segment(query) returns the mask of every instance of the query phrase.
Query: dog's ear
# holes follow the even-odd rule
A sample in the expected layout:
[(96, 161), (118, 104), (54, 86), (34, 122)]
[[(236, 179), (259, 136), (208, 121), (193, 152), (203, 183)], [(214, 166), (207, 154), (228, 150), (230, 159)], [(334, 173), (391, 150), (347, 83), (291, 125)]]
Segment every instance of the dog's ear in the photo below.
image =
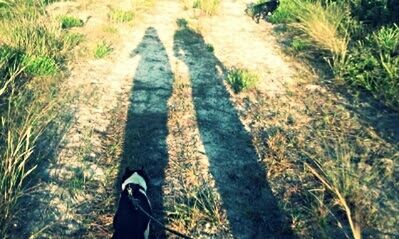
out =
[(144, 172), (144, 168), (142, 165), (141, 168), (138, 170), (137, 171), (138, 174), (143, 177), (147, 184), (149, 183), (149, 178), (145, 171)]
[(122, 182), (124, 181), (128, 178), (133, 174), (133, 170), (130, 170), (130, 169), (128, 166), (125, 170), (125, 171), (122, 177)]

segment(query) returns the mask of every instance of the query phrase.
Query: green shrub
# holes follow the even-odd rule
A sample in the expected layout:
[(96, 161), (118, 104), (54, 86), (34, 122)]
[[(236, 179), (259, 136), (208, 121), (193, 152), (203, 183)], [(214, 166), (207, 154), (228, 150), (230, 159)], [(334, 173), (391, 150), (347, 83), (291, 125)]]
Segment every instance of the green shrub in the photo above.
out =
[(111, 21), (121, 23), (125, 22), (129, 22), (133, 20), (134, 18), (134, 13), (131, 11), (126, 11), (118, 9), (111, 9), (109, 13), (108, 12), (108, 17)]
[(395, 25), (391, 27), (383, 27), (379, 30), (368, 35), (364, 41), (359, 41), (355, 46), (351, 48), (348, 58), (344, 64), (337, 66), (336, 73), (348, 82), (354, 85), (362, 87), (371, 92), (379, 98), (384, 100), (387, 104), (395, 107), (399, 107), (399, 88), (398, 84), (399, 74), (399, 58), (398, 54), (399, 48), (399, 27)]
[(74, 17), (72, 16), (60, 16), (59, 19), (61, 26), (62, 29), (67, 29), (75, 27), (82, 27), (84, 24), (82, 20)]
[(246, 69), (236, 68), (232, 68), (228, 73), (226, 80), (232, 87), (232, 88), (236, 94), (244, 90), (246, 90), (254, 87), (259, 80), (259, 76), (256, 74)]
[(98, 44), (97, 45), (94, 52), (94, 57), (97, 58), (97, 59), (102, 58), (110, 54), (112, 51), (113, 50), (110, 44), (109, 44), (104, 41)]
[(25, 68), (25, 72), (33, 76), (51, 76), (56, 74), (58, 70), (58, 67), (56, 62), (54, 59), (44, 56), (30, 57), (26, 56), (23, 61), (23, 65), (27, 68)]

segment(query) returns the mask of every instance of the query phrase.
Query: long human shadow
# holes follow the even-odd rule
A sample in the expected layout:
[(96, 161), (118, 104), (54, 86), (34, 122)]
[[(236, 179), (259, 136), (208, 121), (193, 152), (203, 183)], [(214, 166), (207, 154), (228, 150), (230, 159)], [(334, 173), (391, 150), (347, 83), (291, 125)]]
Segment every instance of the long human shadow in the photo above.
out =
[(236, 111), (222, 82), (225, 68), (212, 52), (211, 48), (204, 40), (202, 36), (186, 26), (187, 22), (183, 19), (179, 19), (178, 24), (180, 28), (174, 35), (174, 54), (189, 67), (192, 89), (193, 100), (201, 138), (210, 164), (210, 171), (215, 179), (217, 188), (221, 196), (223, 206), (227, 212), (227, 216), (234, 238), (295, 238), (288, 225), (288, 220), (279, 209), (266, 178), (266, 172), (264, 166), (259, 163), (255, 149), (252, 144), (251, 137), (242, 124)]
[[(131, 52), (131, 57), (140, 57), (139, 63), (134, 76), (129, 105), (127, 113), (127, 120), (125, 128), (125, 135), (118, 181), (115, 185), (120, 185), (120, 178), (126, 167), (135, 168), (139, 168), (143, 167), (151, 180), (147, 192), (153, 208), (154, 215), (162, 221), (164, 220), (163, 199), (162, 187), (164, 182), (164, 170), (168, 161), (166, 138), (168, 134), (167, 123), (168, 114), (167, 109), (167, 102), (171, 94), (173, 77), (168, 57), (164, 46), (161, 41), (155, 28), (148, 27), (139, 45)], [(152, 227), (150, 234), (152, 238), (164, 238), (165, 234), (156, 227)], [(118, 186), (117, 191), (121, 191)]]

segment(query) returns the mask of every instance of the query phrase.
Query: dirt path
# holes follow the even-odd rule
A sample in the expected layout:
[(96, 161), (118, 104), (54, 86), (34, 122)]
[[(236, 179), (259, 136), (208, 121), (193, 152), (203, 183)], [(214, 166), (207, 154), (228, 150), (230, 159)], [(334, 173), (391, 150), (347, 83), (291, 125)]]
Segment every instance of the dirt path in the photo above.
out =
[[(190, 233), (196, 232), (198, 237), (237, 238), (292, 238), (288, 223), (279, 209), (266, 178), (266, 172), (252, 144), (252, 139), (247, 126), (242, 123), (231, 94), (222, 83), (227, 67), (240, 65), (260, 72), (262, 80), (257, 88), (270, 93), (282, 92), (287, 84), (292, 84), (293, 69), (276, 50), (277, 45), (271, 34), (271, 27), (255, 24), (243, 14), (244, 3), (237, 1), (223, 1), (220, 15), (199, 20), (201, 36), (181, 19), (190, 20), (190, 12), (184, 12), (178, 1), (156, 1), (155, 8), (133, 27), (121, 27), (120, 41), (111, 57), (103, 60), (90, 60), (82, 65), (75, 65), (67, 82), (70, 88), (82, 90), (80, 97), (90, 97), (86, 100), (76, 100), (74, 121), (60, 149), (57, 160), (46, 165), (41, 178), (41, 183), (32, 200), (34, 207), (24, 236), (31, 234), (40, 238), (86, 237), (90, 230), (100, 232), (93, 235), (110, 236), (113, 206), (118, 190), (116, 180), (126, 166), (137, 167), (144, 166), (151, 179), (150, 196), (156, 215), (169, 224)], [(204, 189), (204, 184), (190, 182), (189, 172), (196, 175), (194, 179), (201, 178), (216, 196), (209, 218), (218, 218), (213, 230), (205, 219), (188, 229), (188, 223), (179, 223), (178, 219), (165, 219), (174, 215), (174, 207), (180, 203), (186, 189), (184, 183)], [(119, 156), (115, 158), (106, 158), (110, 149), (104, 142), (104, 137), (113, 133), (108, 131), (112, 124), (122, 127), (123, 140)], [(106, 20), (105, 8), (99, 2), (85, 10), (89, 17), (86, 27)], [(99, 220), (86, 217), (95, 210), (102, 210), (100, 206), (109, 207), (95, 214)], [(163, 237), (162, 233), (153, 228), (153, 238)], [(194, 212), (188, 212), (190, 218), (195, 221)], [(210, 51), (208, 44), (212, 44), (216, 52)], [(115, 109), (122, 117), (115, 119)]]
[(285, 93), (286, 87), (297, 83), (292, 79), (296, 72), (287, 58), (282, 53), (273, 34), (273, 25), (262, 21), (260, 24), (256, 24), (248, 16), (244, 14), (245, 2), (252, 2), (250, 1), (222, 1), (220, 9), (220, 13), (216, 16), (204, 19), (200, 23), (199, 28), (206, 33), (204, 36), (205, 41), (213, 45), (215, 49), (215, 54), (221, 62), (227, 66), (240, 66), (255, 71), (260, 74), (262, 80), (257, 86), (258, 89), (271, 95), (278, 93)]

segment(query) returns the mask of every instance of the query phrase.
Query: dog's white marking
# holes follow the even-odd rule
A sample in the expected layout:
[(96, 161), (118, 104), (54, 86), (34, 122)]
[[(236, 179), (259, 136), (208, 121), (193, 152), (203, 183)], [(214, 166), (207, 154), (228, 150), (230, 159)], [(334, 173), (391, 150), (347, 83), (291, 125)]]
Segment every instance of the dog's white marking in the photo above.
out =
[[(147, 185), (143, 177), (141, 176), (136, 172), (135, 172), (127, 179), (122, 183), (122, 191), (125, 190), (126, 186), (131, 183), (134, 184), (140, 185), (144, 190), (145, 191), (147, 191)], [(145, 195), (145, 192), (144, 193)]]
[(144, 238), (147, 239), (148, 239), (149, 235), (150, 223), (148, 223), (146, 230), (144, 232)]

